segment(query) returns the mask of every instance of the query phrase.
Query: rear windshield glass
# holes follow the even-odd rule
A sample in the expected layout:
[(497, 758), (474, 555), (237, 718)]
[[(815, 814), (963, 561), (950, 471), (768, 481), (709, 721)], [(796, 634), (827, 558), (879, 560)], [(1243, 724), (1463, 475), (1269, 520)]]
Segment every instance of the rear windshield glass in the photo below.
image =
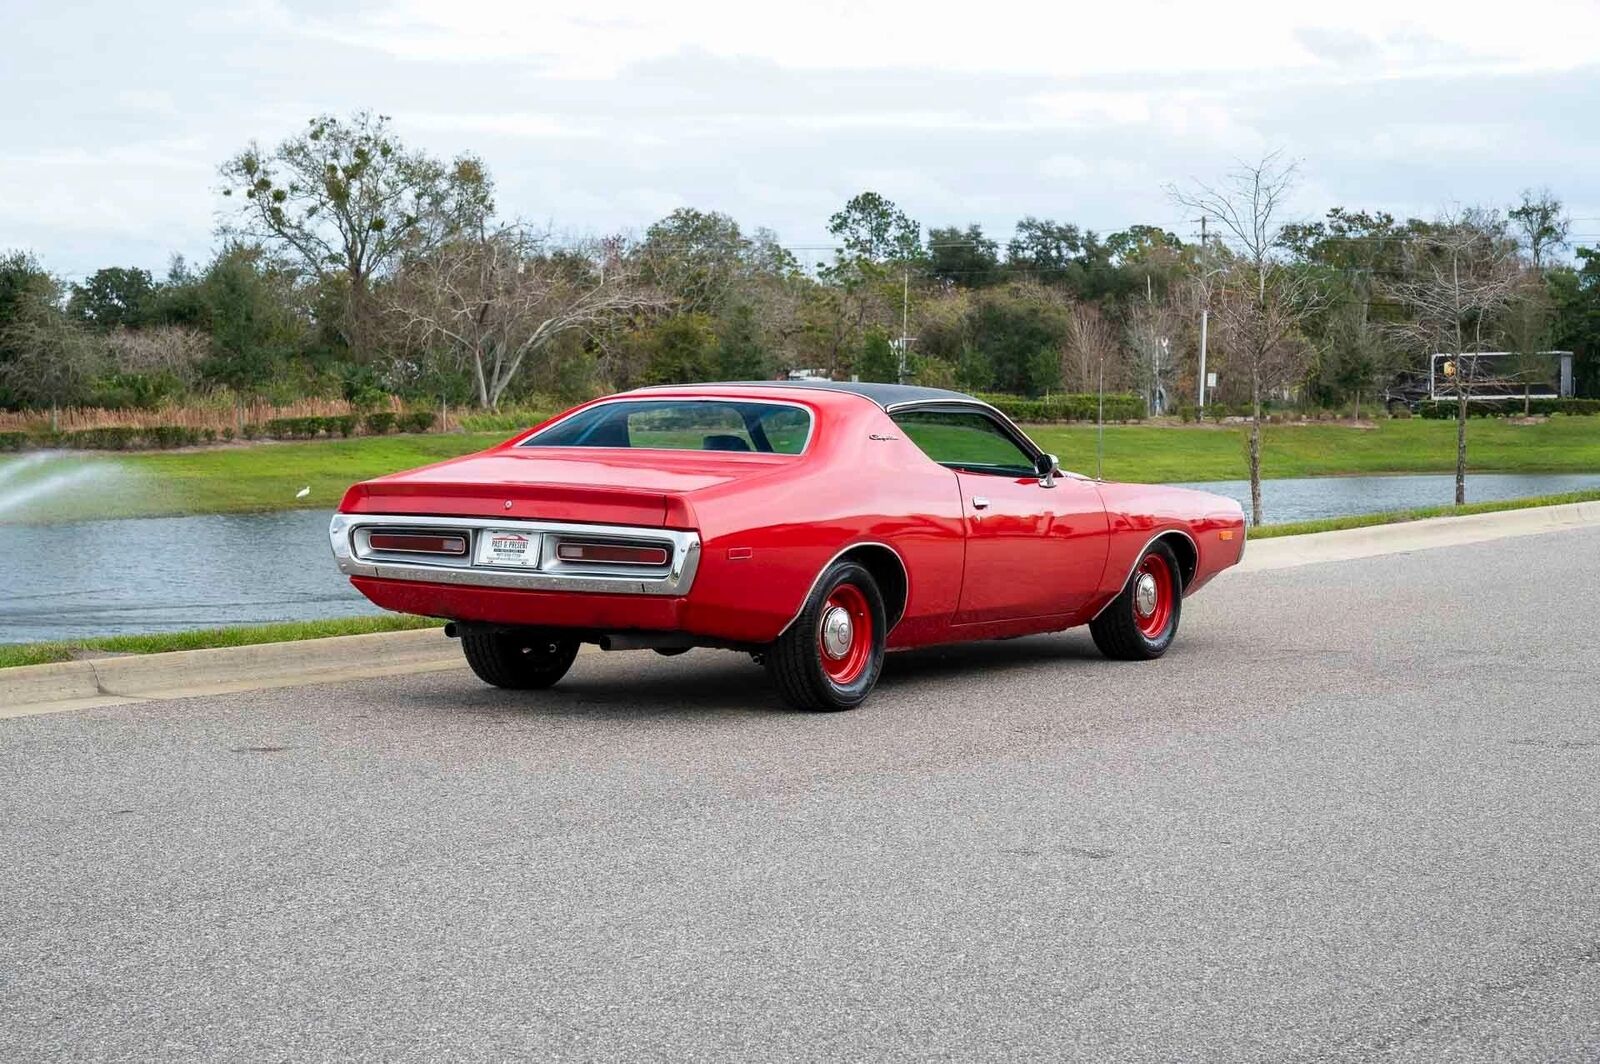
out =
[(522, 442), (522, 446), (631, 448), (799, 454), (804, 448), (811, 427), (811, 415), (804, 408), (768, 403), (731, 400), (638, 400), (602, 404), (580, 412)]

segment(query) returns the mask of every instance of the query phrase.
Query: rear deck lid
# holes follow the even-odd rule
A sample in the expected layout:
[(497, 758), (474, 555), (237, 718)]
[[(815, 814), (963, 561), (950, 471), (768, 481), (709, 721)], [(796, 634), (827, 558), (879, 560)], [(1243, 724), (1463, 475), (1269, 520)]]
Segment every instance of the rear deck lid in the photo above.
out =
[(342, 508), (347, 512), (505, 517), (657, 527), (666, 527), (674, 500), (692, 492), (771, 472), (786, 461), (782, 456), (719, 454), (628, 449), (515, 447), (499, 449), (365, 482), (351, 489)]

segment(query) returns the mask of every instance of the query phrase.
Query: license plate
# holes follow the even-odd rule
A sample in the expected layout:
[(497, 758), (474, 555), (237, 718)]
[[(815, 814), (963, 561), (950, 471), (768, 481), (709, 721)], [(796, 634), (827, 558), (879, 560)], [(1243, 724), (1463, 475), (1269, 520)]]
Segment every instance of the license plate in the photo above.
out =
[(480, 533), (475, 562), (479, 565), (520, 568), (538, 567), (540, 557), (540, 535), (510, 530), (487, 530)]

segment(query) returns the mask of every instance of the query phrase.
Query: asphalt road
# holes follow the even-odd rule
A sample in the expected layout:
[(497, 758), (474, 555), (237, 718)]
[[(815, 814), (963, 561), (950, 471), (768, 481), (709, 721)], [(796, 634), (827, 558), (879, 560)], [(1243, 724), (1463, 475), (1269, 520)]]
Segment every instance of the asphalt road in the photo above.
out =
[(531, 697), (492, 691), (463, 672), (0, 720), (0, 1057), (7, 1061), (614, 1060), (1600, 1060), (1600, 671), (1595, 651), (1600, 532), (1574, 531), (1438, 551), (1223, 577), (1187, 605), (1176, 649), (1158, 664), (1102, 662), (1083, 633), (896, 656), (867, 708), (829, 717), (782, 712), (748, 659), (724, 653), (585, 655), (559, 690)]

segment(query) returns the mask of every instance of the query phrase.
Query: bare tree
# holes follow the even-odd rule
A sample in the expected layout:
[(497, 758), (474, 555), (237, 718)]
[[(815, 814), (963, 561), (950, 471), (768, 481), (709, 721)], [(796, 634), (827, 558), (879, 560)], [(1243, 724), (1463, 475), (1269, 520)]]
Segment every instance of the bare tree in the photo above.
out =
[(1081, 393), (1089, 393), (1097, 390), (1104, 368), (1109, 364), (1115, 369), (1119, 349), (1117, 329), (1096, 304), (1074, 303), (1069, 311), (1071, 327), (1063, 353), (1062, 366), (1063, 385)]
[(1232, 259), (1213, 285), (1218, 337), (1235, 371), (1243, 370), (1249, 379), (1252, 411), (1248, 448), (1253, 524), (1261, 524), (1261, 427), (1263, 398), (1299, 378), (1307, 365), (1308, 349), (1301, 335), (1302, 324), (1316, 310), (1321, 298), (1308, 274), (1284, 260), (1284, 201), (1296, 182), (1296, 166), (1281, 161), (1281, 153), (1275, 151), (1253, 164), (1243, 164), (1216, 186), (1196, 184), (1189, 190), (1170, 189), (1170, 194), (1181, 205), (1220, 223), (1223, 237), (1234, 245)]
[(344, 122), (327, 114), (311, 119), (305, 132), (268, 151), (254, 143), (221, 165), (222, 195), (233, 198), (234, 213), (220, 227), (224, 234), (263, 243), (294, 260), (310, 277), (341, 281), (346, 302), (343, 331), (352, 348), (364, 355), (371, 288), (377, 279), (404, 255), (481, 228), (493, 209), (491, 182), (480, 159), (466, 154), (447, 164), (423, 152), (407, 149), (390, 130), (388, 117), (363, 111)]
[(662, 304), (659, 296), (640, 282), (637, 269), (615, 241), (586, 246), (551, 248), (543, 237), (513, 224), (478, 236), (450, 241), (403, 265), (390, 294), (389, 310), (417, 343), (442, 351), (470, 370), (479, 405), (493, 410), (528, 359), (544, 353), (557, 338), (577, 330), (599, 331), (622, 316)]
[(167, 373), (188, 387), (198, 380), (200, 366), (210, 353), (210, 337), (203, 331), (183, 326), (159, 325), (136, 330), (119, 327), (106, 336), (106, 347), (118, 372), (130, 374)]
[(1506, 311), (1513, 305), (1525, 280), (1516, 244), (1499, 212), (1473, 209), (1448, 213), (1414, 237), (1405, 249), (1403, 279), (1391, 285), (1395, 297), (1410, 308), (1411, 316), (1393, 327), (1399, 336), (1431, 359), (1436, 354), (1453, 354), (1443, 367), (1448, 387), (1457, 404), (1456, 505), (1465, 503), (1468, 409), (1475, 387), (1488, 373), (1475, 355), (1487, 350)]
[(105, 361), (103, 348), (92, 335), (67, 317), (54, 305), (42, 304), (29, 310), (0, 331), (0, 345), (13, 353), (11, 358), (0, 365), (0, 381), (26, 403), (51, 407), (51, 431), (58, 429), (58, 409), (83, 397), (96, 374), (103, 368)]
[(1173, 342), (1180, 325), (1176, 308), (1165, 295), (1157, 297), (1147, 277), (1145, 298), (1130, 301), (1125, 332), (1128, 348), (1132, 358), (1132, 376), (1136, 388), (1146, 396), (1148, 408), (1152, 414), (1164, 413), (1176, 367)]

